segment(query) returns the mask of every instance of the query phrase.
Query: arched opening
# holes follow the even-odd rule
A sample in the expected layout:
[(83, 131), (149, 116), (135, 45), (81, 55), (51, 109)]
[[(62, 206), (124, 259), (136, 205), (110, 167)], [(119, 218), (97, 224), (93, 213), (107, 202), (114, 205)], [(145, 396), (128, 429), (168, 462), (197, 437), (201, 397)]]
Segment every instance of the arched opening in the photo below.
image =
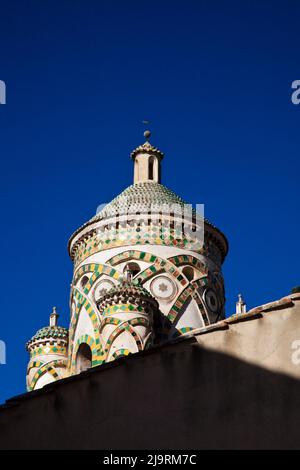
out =
[(140, 265), (139, 267), (138, 263), (132, 262), (130, 262), (126, 264), (122, 272), (131, 271), (133, 277), (140, 272)]
[(150, 157), (149, 162), (149, 180), (153, 180), (154, 178), (154, 158), (152, 157)]
[(81, 286), (83, 289), (88, 282), (89, 280), (89, 277), (85, 275), (85, 276), (82, 277), (81, 282)]
[(189, 266), (185, 266), (182, 271), (186, 278), (190, 281), (192, 281), (194, 278), (194, 270), (193, 268)]
[(86, 370), (90, 368), (92, 364), (92, 353), (90, 347), (85, 343), (81, 343), (78, 349), (76, 357), (76, 372), (77, 374)]
[(139, 179), (139, 164), (137, 158), (134, 163), (134, 180), (136, 183)]
[(96, 303), (112, 288), (113, 288), (115, 284), (109, 279), (104, 278), (95, 286), (93, 296)]

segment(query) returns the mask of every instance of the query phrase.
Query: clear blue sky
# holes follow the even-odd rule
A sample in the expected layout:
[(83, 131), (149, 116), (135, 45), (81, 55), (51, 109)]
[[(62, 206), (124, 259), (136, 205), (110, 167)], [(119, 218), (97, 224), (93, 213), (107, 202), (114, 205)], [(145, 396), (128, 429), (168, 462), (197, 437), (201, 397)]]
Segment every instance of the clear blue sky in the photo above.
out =
[(2, 0), (0, 16), (0, 78), (7, 84), (7, 104), (0, 107), (1, 197), (1, 309), (0, 338), (7, 342), (7, 365), (0, 367), (0, 400), (24, 391), (27, 356), (24, 345), (37, 329), (47, 324), (51, 307), (56, 304), (66, 327), (69, 321), (68, 302), (72, 268), (67, 252), (67, 241), (72, 232), (95, 213), (98, 203), (107, 202), (132, 182), (132, 164), (128, 153), (143, 141), (141, 120), (152, 120), (153, 143), (164, 150), (163, 183), (192, 203), (204, 203), (206, 214), (229, 238), (230, 250), (224, 268), (227, 297), (227, 314), (233, 313), (237, 294), (241, 291), (250, 307), (280, 298), (300, 283), (299, 266), (299, 135), (300, 107), (291, 103), (291, 82), (300, 78), (299, 45), (300, 5), (298, 1), (153, 1), (24, 1)]

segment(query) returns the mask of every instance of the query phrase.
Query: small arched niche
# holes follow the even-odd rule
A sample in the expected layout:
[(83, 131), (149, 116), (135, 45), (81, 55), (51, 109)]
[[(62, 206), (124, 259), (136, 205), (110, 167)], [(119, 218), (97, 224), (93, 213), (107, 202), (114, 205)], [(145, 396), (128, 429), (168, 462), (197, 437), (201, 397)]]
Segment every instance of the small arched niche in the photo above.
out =
[(190, 266), (185, 266), (182, 271), (186, 278), (190, 281), (192, 281), (194, 278), (195, 273), (193, 268)]
[(80, 282), (82, 288), (84, 288), (88, 282), (89, 281), (89, 277), (85, 275), (86, 276), (83, 276)]
[(91, 348), (85, 343), (81, 343), (78, 349), (76, 357), (76, 372), (77, 374), (91, 368), (92, 362), (92, 355)]
[(123, 272), (130, 271), (131, 271), (133, 277), (139, 273), (141, 269), (137, 262), (128, 262), (124, 267)]

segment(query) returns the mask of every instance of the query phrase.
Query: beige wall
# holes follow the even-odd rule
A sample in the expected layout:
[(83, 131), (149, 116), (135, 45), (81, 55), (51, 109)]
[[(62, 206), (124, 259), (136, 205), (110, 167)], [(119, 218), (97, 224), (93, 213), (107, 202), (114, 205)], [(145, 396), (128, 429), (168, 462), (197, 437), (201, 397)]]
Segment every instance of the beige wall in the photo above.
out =
[(199, 344), (204, 348), (229, 355), (252, 364), (274, 371), (286, 374), (299, 379), (300, 375), (300, 294), (294, 294), (271, 304), (254, 309), (244, 316), (244, 322), (240, 314), (235, 320), (234, 316), (218, 324), (220, 329), (215, 328), (205, 332), (199, 331), (195, 337)]

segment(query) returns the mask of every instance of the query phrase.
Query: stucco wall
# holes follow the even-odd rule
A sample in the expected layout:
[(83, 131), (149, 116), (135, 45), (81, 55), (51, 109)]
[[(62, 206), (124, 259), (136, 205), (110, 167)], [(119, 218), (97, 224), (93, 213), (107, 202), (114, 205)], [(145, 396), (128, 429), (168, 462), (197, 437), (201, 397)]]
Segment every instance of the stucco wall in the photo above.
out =
[(81, 374), (48, 385), (44, 388), (10, 400), (0, 411), (0, 449), (243, 449), (300, 449), (300, 391), (299, 366), (291, 361), (291, 343), (299, 338), (300, 311), (298, 298), (290, 297), (271, 306), (258, 309), (242, 318), (232, 318), (217, 326), (225, 329), (203, 334), (203, 330), (195, 336), (126, 357), (91, 369)]
[(286, 297), (276, 302), (254, 309), (244, 316), (233, 317), (209, 330), (201, 330), (195, 337), (201, 346), (217, 352), (224, 353), (272, 371), (288, 374), (296, 378), (300, 378), (300, 294), (295, 294)]

